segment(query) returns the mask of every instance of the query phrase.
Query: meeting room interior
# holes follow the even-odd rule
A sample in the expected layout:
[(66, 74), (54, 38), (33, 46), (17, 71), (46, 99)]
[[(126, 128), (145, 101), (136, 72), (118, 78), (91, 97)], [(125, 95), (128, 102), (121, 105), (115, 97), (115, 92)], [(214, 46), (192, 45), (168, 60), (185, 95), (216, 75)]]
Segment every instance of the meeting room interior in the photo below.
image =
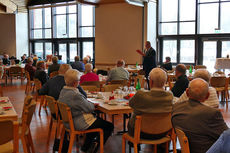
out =
[(230, 99), (229, 93), (230, 89), (230, 0), (0, 0), (0, 153), (123, 153), (230, 153), (230, 112), (228, 107)]

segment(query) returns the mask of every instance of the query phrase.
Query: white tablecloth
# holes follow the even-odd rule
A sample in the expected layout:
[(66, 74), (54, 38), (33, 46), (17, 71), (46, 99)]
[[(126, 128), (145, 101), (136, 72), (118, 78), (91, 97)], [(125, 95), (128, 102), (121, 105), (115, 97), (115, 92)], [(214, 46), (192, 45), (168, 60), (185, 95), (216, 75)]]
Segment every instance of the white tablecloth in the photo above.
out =
[(215, 69), (230, 69), (230, 58), (217, 58), (216, 61), (215, 65)]

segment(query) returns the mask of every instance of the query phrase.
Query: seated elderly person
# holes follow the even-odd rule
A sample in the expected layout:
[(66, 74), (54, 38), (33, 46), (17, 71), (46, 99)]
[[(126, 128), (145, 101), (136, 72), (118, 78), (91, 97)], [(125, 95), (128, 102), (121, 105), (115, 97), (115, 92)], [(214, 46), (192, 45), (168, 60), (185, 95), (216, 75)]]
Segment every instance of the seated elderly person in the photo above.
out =
[(83, 62), (80, 61), (80, 56), (75, 56), (74, 61), (75, 59), (75, 62), (71, 64), (72, 68), (77, 70), (81, 72), (84, 72), (85, 71), (85, 67)]
[(82, 75), (80, 78), (80, 84), (84, 82), (93, 81), (99, 81), (99, 76), (96, 74), (92, 72), (93, 67), (92, 64), (88, 63), (85, 65), (85, 73), (87, 74)]
[(228, 129), (226, 124), (220, 111), (214, 108), (209, 107), (201, 104), (208, 99), (209, 93), (209, 86), (207, 82), (202, 79), (198, 78), (191, 81), (189, 85), (188, 89), (186, 89), (187, 96), (188, 96), (190, 100), (178, 103), (173, 106), (172, 117), (172, 122), (174, 127), (179, 128), (184, 131), (186, 136), (188, 137), (190, 150), (191, 153), (205, 153), (213, 144), (219, 137), (224, 130)]
[[(47, 95), (53, 97), (54, 97), (55, 100), (57, 100), (62, 89), (66, 84), (65, 83), (64, 78), (64, 74), (65, 74), (67, 70), (71, 69), (71, 66), (67, 64), (62, 64), (59, 69), (58, 71), (58, 75), (54, 77), (53, 78), (48, 80), (42, 87), (39, 91), (39, 95)], [(81, 94), (85, 96), (87, 99), (87, 94), (85, 92), (80, 86), (80, 85), (77, 87)]]
[(25, 71), (27, 71), (29, 73), (31, 81), (32, 79), (33, 81), (35, 70), (36, 72), (36, 69), (33, 65), (32, 67), (33, 61), (33, 60), (30, 56), (27, 60), (27, 64), (25, 66)]
[[(212, 87), (209, 86), (209, 98), (202, 103), (203, 104), (207, 106), (214, 107), (214, 108), (218, 108), (219, 106), (219, 100), (216, 93), (216, 89)], [(207, 70), (203, 69), (200, 69), (196, 70), (193, 77), (194, 79), (199, 78), (203, 79), (204, 80), (208, 83), (210, 82), (210, 78), (211, 78), (210, 74)], [(176, 102), (177, 103), (185, 101), (188, 101), (189, 99), (186, 93), (186, 91), (185, 91)]]
[[(76, 130), (87, 130), (91, 129), (100, 128), (103, 130), (104, 134), (104, 144), (112, 133), (113, 129), (114, 128), (112, 123), (106, 121), (101, 119), (102, 118), (97, 118), (92, 114), (95, 109), (95, 107), (93, 103), (88, 102), (88, 101), (79, 91), (76, 87), (79, 85), (80, 73), (79, 71), (73, 69), (69, 69), (65, 74), (64, 77), (66, 84), (61, 91), (58, 101), (59, 101), (68, 105), (71, 109), (72, 116), (73, 118), (74, 126)], [(84, 143), (81, 149), (83, 152), (87, 152), (90, 148), (97, 148), (91, 153), (96, 153), (98, 148), (99, 141), (99, 135), (96, 133), (88, 133), (87, 135), (86, 133), (86, 138)], [(65, 123), (64, 124), (66, 127)]]
[(107, 82), (114, 80), (129, 80), (129, 72), (124, 68), (125, 66), (125, 61), (121, 59), (117, 61), (117, 67), (112, 69), (109, 73), (107, 80)]
[(172, 89), (173, 95), (176, 97), (180, 97), (184, 92), (188, 86), (189, 82), (189, 81), (186, 75), (186, 66), (183, 64), (178, 64), (176, 67), (175, 71), (176, 81), (173, 88)]
[(38, 78), (36, 79), (40, 80), (42, 85), (46, 83), (48, 79), (48, 77), (45, 71), (45, 65), (44, 61), (40, 61), (38, 62), (37, 63), (37, 69), (36, 69), (34, 78)]
[(86, 64), (90, 62), (88, 57), (87, 56), (83, 58), (83, 63)]
[(52, 58), (52, 63), (53, 64), (49, 65), (48, 70), (48, 76), (50, 76), (50, 72), (51, 73), (55, 71), (58, 71), (60, 67), (60, 64), (58, 64), (58, 58), (59, 57), (55, 56), (53, 57)]
[[(164, 86), (167, 80), (167, 75), (165, 71), (164, 71), (160, 68), (155, 68), (149, 73), (149, 77), (150, 81), (149, 82), (151, 90), (149, 91), (143, 91), (139, 90), (131, 99), (129, 102), (129, 106), (133, 109), (133, 113), (129, 121), (128, 126), (128, 132), (132, 137), (134, 134), (134, 129), (135, 119), (136, 115), (139, 115), (147, 113), (162, 113), (171, 112), (172, 110), (172, 104), (173, 96), (171, 92), (170, 91), (166, 91), (164, 90)], [(158, 138), (162, 135), (151, 135), (141, 132), (141, 138), (146, 139), (151, 139), (156, 136)]]
[(168, 71), (168, 70), (172, 70), (172, 66), (171, 59), (170, 57), (166, 57), (166, 61), (161, 65), (161, 69), (162, 68)]

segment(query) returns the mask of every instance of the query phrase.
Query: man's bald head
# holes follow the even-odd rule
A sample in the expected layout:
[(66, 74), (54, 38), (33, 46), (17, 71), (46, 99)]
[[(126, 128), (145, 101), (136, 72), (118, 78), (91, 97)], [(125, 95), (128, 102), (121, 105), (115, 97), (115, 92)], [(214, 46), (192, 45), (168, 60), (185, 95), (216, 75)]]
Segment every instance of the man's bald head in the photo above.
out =
[(117, 67), (124, 67), (125, 65), (125, 61), (122, 59), (121, 59), (117, 61)]
[(198, 78), (193, 80), (189, 83), (189, 86), (187, 90), (186, 91), (189, 98), (195, 100), (202, 102), (203, 102), (208, 98), (209, 94), (209, 86), (207, 82), (202, 79)]

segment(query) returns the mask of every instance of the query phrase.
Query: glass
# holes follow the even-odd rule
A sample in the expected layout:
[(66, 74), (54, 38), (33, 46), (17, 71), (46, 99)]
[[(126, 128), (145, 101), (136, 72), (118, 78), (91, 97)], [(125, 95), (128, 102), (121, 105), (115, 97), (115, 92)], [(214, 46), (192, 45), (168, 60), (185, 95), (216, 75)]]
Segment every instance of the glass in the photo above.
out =
[(183, 63), (194, 63), (195, 61), (194, 62), (195, 56), (195, 41), (193, 40), (181, 40), (180, 43), (180, 62)]
[(76, 13), (77, 12), (76, 5), (70, 5), (69, 8), (69, 13)]
[(203, 44), (203, 65), (206, 65), (209, 72), (213, 73), (215, 70), (214, 66), (215, 64), (216, 58), (217, 46), (217, 42), (215, 41), (204, 41)]
[(81, 27), (79, 30), (79, 37), (93, 37), (94, 35), (93, 31), (94, 27)]
[(70, 44), (70, 62), (74, 62), (75, 55), (76, 57), (77, 55), (77, 44), (73, 43), (75, 44), (71, 43), (73, 44)]
[(56, 22), (57, 26), (56, 24), (57, 30), (57, 38), (66, 38), (67, 37), (66, 24), (66, 15), (57, 15), (56, 18), (57, 19)]
[(222, 57), (227, 57), (227, 55), (230, 55), (230, 41), (222, 41)]
[(178, 20), (177, 17), (178, 4), (178, 0), (161, 0), (161, 18), (162, 18), (161, 20), (162, 22), (167, 21), (176, 21)]
[(51, 28), (51, 8), (45, 8), (45, 28)]
[(81, 5), (81, 26), (91, 26), (95, 25), (93, 23), (93, 6), (89, 5)]
[(34, 17), (33, 15), (34, 22), (34, 28), (42, 28), (42, 9), (34, 9), (33, 12)]
[(67, 63), (67, 45), (65, 44), (59, 44), (59, 55), (63, 56), (62, 57), (62, 62)]
[(228, 2), (224, 2), (226, 3), (221, 3), (221, 30), (220, 28), (222, 34), (223, 33), (230, 33), (230, 25), (229, 27), (230, 23), (230, 17), (229, 19), (230, 10), (230, 3)]
[(199, 0), (200, 3), (209, 2), (219, 2), (219, 0)]
[(93, 58), (93, 42), (83, 42), (83, 57), (87, 57), (85, 56), (90, 55), (91, 58)]
[(39, 57), (43, 58), (43, 43), (35, 43), (35, 54)]
[(45, 43), (45, 51), (46, 49), (45, 55), (52, 55), (52, 43)]
[(176, 63), (177, 61), (177, 41), (175, 40), (164, 40), (163, 43), (163, 62), (167, 56), (171, 57), (171, 62)]
[(61, 7), (56, 7), (56, 14), (66, 14), (66, 6), (59, 6)]
[(180, 0), (180, 21), (191, 20), (195, 20), (195, 15), (196, 5), (196, 1), (194, 0)]
[(76, 37), (77, 33), (77, 29), (76, 31), (77, 27), (76, 29), (77, 25), (77, 15), (75, 14), (70, 14), (69, 17), (69, 37)]
[(42, 38), (42, 30), (32, 30), (34, 35), (35, 40), (36, 39), (38, 39)]
[(177, 33), (177, 23), (162, 23), (161, 26), (161, 35), (176, 35)]
[(180, 34), (195, 34), (195, 22), (180, 22)]
[(51, 38), (51, 29), (45, 29), (45, 38)]
[(216, 3), (211, 3), (213, 4), (200, 4), (200, 23), (199, 28), (200, 26), (200, 33), (204, 34), (205, 33), (215, 33), (215, 29), (218, 28), (218, 5), (220, 4)]

